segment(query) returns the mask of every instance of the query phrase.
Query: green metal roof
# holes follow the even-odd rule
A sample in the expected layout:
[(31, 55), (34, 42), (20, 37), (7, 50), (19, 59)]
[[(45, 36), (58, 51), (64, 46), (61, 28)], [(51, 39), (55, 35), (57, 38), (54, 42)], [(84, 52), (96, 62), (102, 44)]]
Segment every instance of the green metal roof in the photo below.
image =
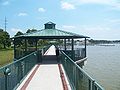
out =
[(89, 38), (89, 37), (77, 34), (69, 32), (56, 29), (55, 30), (55, 25), (57, 25), (51, 22), (47, 22), (49, 23), (43, 24), (45, 25), (45, 29), (39, 30), (35, 32), (30, 33), (26, 33), (23, 35), (21, 35), (13, 38), (38, 38), (45, 39), (43, 38), (48, 39), (58, 39), (71, 38)]
[(60, 30), (56, 29), (43, 29), (32, 33), (28, 33), (17, 37), (31, 37), (44, 38), (49, 38), (47, 37), (52, 38), (72, 38), (70, 37), (75, 38), (89, 38), (89, 37), (77, 34), (73, 33)]
[(42, 29), (44, 30), (40, 30), (36, 32), (28, 34), (23, 35), (25, 36), (77, 36), (79, 35), (68, 32), (63, 31), (56, 29)]

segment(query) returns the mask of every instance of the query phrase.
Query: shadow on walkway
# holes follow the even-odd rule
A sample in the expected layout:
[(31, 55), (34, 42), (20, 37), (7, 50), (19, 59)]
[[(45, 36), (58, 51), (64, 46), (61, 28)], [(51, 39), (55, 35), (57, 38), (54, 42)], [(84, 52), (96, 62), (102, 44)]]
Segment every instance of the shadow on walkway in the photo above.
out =
[(44, 55), (42, 59), (42, 61), (41, 65), (44, 64), (48, 64), (46, 65), (51, 64), (58, 64), (56, 55)]

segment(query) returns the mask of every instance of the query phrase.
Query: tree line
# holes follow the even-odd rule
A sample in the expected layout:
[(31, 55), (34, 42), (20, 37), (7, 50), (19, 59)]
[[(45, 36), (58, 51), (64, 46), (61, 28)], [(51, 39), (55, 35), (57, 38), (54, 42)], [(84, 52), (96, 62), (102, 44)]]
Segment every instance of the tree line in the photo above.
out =
[(109, 44), (116, 43), (120, 43), (120, 40), (97, 40), (89, 39), (91, 40), (87, 40), (92, 44)]
[[(12, 39), (10, 38), (10, 34), (6, 31), (3, 30), (5, 29), (0, 29), (0, 49), (5, 49), (10, 47), (11, 45)], [(36, 29), (28, 29), (26, 33), (31, 33), (37, 31)], [(25, 34), (20, 31), (19, 31), (13, 36), (17, 36), (22, 35)], [(22, 43), (21, 40), (18, 40), (18, 43)], [(33, 41), (29, 40), (30, 43), (33, 43)]]
[(3, 48), (5, 49), (11, 46), (11, 41), (9, 33), (5, 31), (2, 29), (0, 29), (0, 49)]

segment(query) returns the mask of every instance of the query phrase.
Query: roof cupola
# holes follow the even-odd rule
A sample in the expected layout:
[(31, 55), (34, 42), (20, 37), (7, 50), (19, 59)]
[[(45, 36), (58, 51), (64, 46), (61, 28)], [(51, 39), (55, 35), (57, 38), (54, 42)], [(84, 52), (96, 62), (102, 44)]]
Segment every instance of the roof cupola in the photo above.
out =
[(43, 24), (45, 25), (45, 29), (55, 29), (55, 25), (57, 25), (51, 22), (47, 22), (49, 23)]

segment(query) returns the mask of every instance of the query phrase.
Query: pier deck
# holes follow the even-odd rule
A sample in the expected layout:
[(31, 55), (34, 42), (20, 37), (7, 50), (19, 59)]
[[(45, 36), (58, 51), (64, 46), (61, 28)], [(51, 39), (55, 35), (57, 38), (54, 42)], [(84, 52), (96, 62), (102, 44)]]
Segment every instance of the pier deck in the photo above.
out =
[(43, 60), (42, 64), (36, 65), (31, 71), (22, 83), (18, 88), (17, 90), (64, 90), (63, 86), (64, 88), (64, 86), (62, 82), (60, 73), (57, 61), (56, 59), (55, 46), (52, 45), (46, 52), (43, 58)]

